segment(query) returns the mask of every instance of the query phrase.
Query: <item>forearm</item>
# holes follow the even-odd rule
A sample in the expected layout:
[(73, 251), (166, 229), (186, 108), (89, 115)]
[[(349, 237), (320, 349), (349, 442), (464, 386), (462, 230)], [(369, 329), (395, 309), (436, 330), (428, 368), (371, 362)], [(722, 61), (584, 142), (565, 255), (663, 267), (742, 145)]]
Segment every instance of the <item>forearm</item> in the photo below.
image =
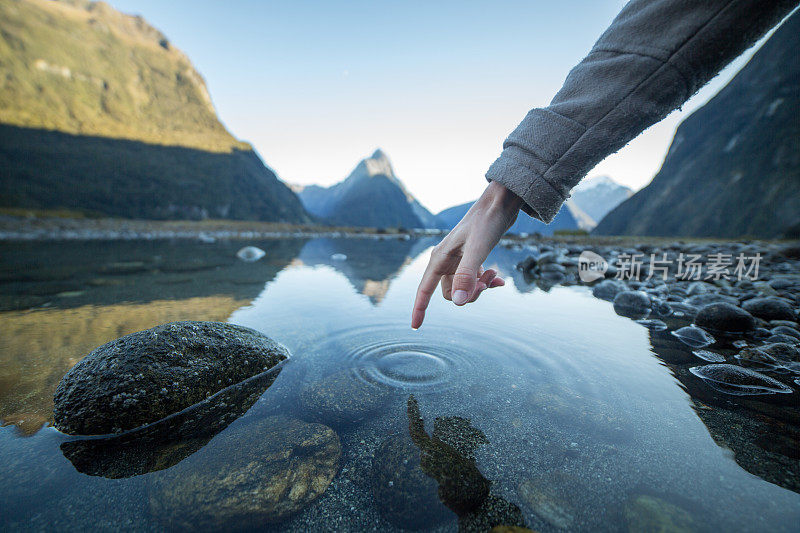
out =
[(798, 0), (697, 0), (634, 0), (629, 2), (597, 42), (587, 57), (570, 72), (563, 86), (547, 108), (532, 110), (505, 141), (503, 152), (487, 172), (486, 179), (500, 183), (525, 201), (521, 209), (546, 222), (551, 221), (574, 186), (602, 159), (621, 148), (637, 135), (681, 105), (726, 65), (790, 12)]

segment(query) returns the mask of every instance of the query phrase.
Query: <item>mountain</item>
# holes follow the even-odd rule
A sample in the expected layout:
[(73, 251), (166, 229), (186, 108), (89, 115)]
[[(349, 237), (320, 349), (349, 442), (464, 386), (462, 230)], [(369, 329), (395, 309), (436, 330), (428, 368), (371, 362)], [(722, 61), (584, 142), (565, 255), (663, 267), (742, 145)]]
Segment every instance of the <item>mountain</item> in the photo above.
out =
[(597, 176), (583, 180), (571, 193), (571, 199), (584, 212), (595, 221), (599, 221), (609, 212), (618, 205), (629, 198), (634, 193), (631, 189), (616, 182), (607, 176)]
[(226, 218), (297, 222), (310, 221), (299, 200), (263, 163), (250, 146), (234, 138), (218, 119), (204, 81), (187, 58), (164, 35), (140, 17), (120, 13), (104, 3), (75, 0), (7, 0), (0, 3), (0, 207), (62, 209), (117, 216), (147, 218)]
[(382, 150), (377, 149), (371, 156), (361, 161), (345, 180), (327, 188), (314, 185), (295, 188), (307, 211), (331, 224), (347, 226), (424, 228), (435, 228), (435, 217), (415, 199), (396, 176), (388, 158)]
[(800, 225), (800, 63), (796, 56), (800, 43), (800, 12), (788, 18), (740, 71), (715, 97), (684, 120), (678, 128), (661, 168), (649, 185), (612, 210), (595, 229), (594, 233), (604, 235), (628, 234), (633, 235), (772, 238), (799, 231)]
[[(572, 199), (568, 199), (559, 211), (554, 219), (550, 224), (546, 224), (521, 212), (513, 226), (509, 229), (507, 233), (522, 234), (520, 233), (550, 235), (559, 230), (591, 230), (595, 222), (575, 204)], [(474, 202), (469, 202), (443, 210), (436, 215), (439, 229), (452, 229), (464, 216)]]

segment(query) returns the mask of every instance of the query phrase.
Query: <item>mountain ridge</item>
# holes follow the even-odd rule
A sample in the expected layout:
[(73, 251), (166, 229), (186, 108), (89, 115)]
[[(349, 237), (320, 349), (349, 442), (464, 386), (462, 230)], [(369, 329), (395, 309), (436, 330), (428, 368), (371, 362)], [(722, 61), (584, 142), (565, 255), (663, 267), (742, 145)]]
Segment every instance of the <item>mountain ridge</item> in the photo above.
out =
[(0, 114), (0, 207), (76, 210), (104, 215), (143, 218), (230, 218), (302, 223), (311, 221), (298, 199), (257, 156), (249, 144), (236, 139), (219, 120), (204, 81), (183, 52), (141, 17), (124, 14), (104, 3), (73, 0), (15, 0), (0, 2)]
[(661, 168), (649, 184), (606, 215), (593, 232), (600, 235), (643, 235), (732, 238), (746, 236), (762, 238), (776, 238), (800, 231), (800, 68), (795, 52), (800, 46), (800, 12), (788, 17), (729, 83), (679, 125)]
[(345, 179), (329, 187), (324, 187), (317, 185), (295, 186), (295, 190), (309, 213), (335, 225), (386, 227), (427, 228), (434, 227), (435, 217), (410, 192), (396, 175), (388, 157), (379, 147), (368, 157), (362, 159)]
[(601, 175), (582, 180), (571, 192), (571, 199), (590, 217), (597, 223), (610, 211), (633, 194), (633, 190), (615, 181), (609, 176)]

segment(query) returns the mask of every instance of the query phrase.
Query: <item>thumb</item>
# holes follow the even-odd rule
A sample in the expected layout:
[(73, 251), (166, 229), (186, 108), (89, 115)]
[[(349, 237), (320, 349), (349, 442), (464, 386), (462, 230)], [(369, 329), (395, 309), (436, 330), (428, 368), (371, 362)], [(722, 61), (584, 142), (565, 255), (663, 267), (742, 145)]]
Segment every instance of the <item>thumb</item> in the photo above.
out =
[(480, 262), (473, 256), (465, 254), (462, 258), (453, 277), (452, 288), (452, 301), (457, 305), (463, 305), (471, 299), (476, 289), (478, 275), (478, 271), (480, 267)]

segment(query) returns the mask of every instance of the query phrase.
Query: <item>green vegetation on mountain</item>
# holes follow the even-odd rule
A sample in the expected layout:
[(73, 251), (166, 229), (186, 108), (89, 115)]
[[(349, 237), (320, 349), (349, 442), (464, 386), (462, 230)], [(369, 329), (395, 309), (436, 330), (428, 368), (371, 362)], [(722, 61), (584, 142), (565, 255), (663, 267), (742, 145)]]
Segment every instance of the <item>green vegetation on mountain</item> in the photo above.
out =
[(147, 218), (232, 218), (295, 222), (310, 221), (297, 197), (266, 168), (249, 145), (234, 138), (218, 120), (204, 81), (185, 55), (141, 17), (122, 14), (103, 2), (36, 0), (3, 0), (0, 4), (0, 154), (0, 206), (82, 210), (111, 215)]
[(716, 96), (686, 119), (679, 127), (661, 168), (650, 184), (607, 214), (592, 233), (603, 235), (628, 235), (726, 237), (749, 236), (767, 238), (796, 235), (800, 230), (800, 72), (797, 50), (800, 46), (800, 13), (791, 15), (742, 69)]

